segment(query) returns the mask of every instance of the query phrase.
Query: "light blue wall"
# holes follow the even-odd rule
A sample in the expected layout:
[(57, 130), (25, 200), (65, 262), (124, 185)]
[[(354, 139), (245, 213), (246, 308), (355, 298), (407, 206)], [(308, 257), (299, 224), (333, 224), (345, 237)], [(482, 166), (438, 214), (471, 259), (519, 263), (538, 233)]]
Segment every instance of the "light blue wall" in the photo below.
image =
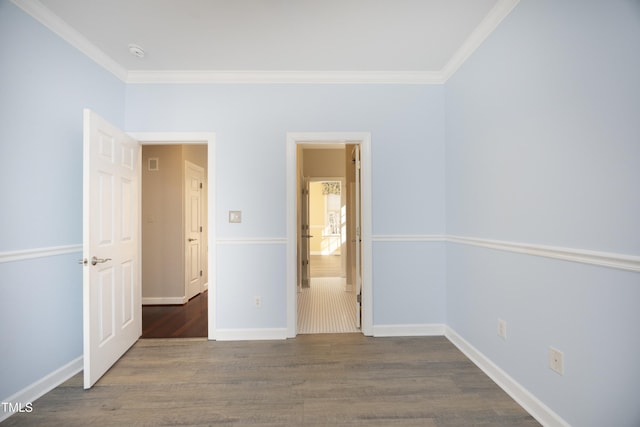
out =
[[(218, 239), (284, 239), (286, 235), (286, 132), (359, 131), (372, 132), (373, 235), (404, 235), (443, 234), (445, 226), (444, 205), (444, 92), (443, 86), (393, 85), (140, 85), (127, 86), (126, 131), (216, 131), (216, 231)], [(287, 258), (283, 247), (226, 244), (217, 246), (218, 327), (226, 329), (286, 327), (285, 269)], [(437, 260), (444, 261), (444, 247), (439, 243), (375, 242), (373, 249), (374, 267), (374, 324), (432, 323), (444, 323), (444, 262), (433, 262), (426, 276), (419, 262), (407, 263), (402, 259), (416, 259), (415, 246), (421, 246), (420, 254), (435, 254)], [(242, 210), (242, 224), (228, 224), (228, 210)], [(264, 298), (259, 317), (252, 304), (255, 294)], [(402, 308), (403, 302), (426, 299), (428, 304)], [(256, 258), (266, 250), (271, 251), (268, 263)], [(392, 248), (395, 258), (387, 258)], [(397, 268), (402, 268), (401, 278), (397, 273)], [(239, 276), (241, 269), (249, 270)]]
[[(82, 244), (82, 108), (89, 107), (121, 127), (124, 121), (124, 84), (42, 26), (8, 1), (0, 0), (0, 193), (2, 201), (0, 212), (0, 253)], [(2, 400), (82, 355), (82, 269), (75, 261), (81, 257), (78, 253), (0, 263), (0, 396)]]
[[(446, 85), (447, 179), (447, 230), (449, 234), (633, 255), (640, 256), (640, 85), (640, 2), (627, 0), (585, 1), (522, 0), (511, 14)], [(450, 243), (447, 255), (447, 324), (573, 426), (639, 426), (640, 413), (637, 398), (640, 394), (640, 332), (640, 274), (636, 273)], [(548, 368), (547, 350), (551, 344), (565, 353), (565, 376), (559, 376)], [(496, 334), (498, 317), (507, 321), (508, 339), (503, 341)]]
[[(448, 234), (639, 255), (640, 251), (640, 191), (640, 121), (640, 48), (640, 7), (636, 0), (565, 2), (524, 0), (445, 86), (364, 85), (124, 85), (5, 0), (0, 0), (0, 191), (4, 208), (0, 210), (0, 253), (81, 243), (82, 201), (81, 111), (86, 106), (127, 131), (216, 131), (216, 232), (219, 239), (281, 239), (285, 237), (285, 136), (288, 131), (370, 131), (373, 138), (373, 236), (412, 236)], [(636, 273), (442, 242), (394, 240), (374, 240), (374, 325), (446, 323), (572, 425), (637, 425), (640, 413), (634, 398), (640, 394), (640, 336), (635, 329), (640, 323), (640, 278)], [(74, 263), (79, 253), (0, 264), (0, 397), (4, 399), (81, 355), (81, 269)], [(217, 246), (218, 328), (285, 328), (285, 245), (273, 244), (222, 244)], [(550, 344), (565, 352), (566, 364), (562, 378), (547, 368), (547, 349)], [(495, 336), (498, 316), (509, 322), (506, 342)], [(227, 224), (227, 210), (243, 210), (243, 224)], [(260, 312), (252, 307), (255, 294), (264, 300)]]

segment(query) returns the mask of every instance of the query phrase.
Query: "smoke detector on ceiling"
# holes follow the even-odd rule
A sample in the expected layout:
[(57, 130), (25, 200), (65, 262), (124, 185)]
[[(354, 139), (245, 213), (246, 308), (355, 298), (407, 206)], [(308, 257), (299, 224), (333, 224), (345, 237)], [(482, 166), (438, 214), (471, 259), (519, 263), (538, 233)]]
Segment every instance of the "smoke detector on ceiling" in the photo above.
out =
[(142, 58), (146, 55), (145, 54), (144, 50), (139, 45), (133, 44), (129, 44), (128, 49), (129, 47), (129, 52), (134, 56), (139, 57), (137, 58)]

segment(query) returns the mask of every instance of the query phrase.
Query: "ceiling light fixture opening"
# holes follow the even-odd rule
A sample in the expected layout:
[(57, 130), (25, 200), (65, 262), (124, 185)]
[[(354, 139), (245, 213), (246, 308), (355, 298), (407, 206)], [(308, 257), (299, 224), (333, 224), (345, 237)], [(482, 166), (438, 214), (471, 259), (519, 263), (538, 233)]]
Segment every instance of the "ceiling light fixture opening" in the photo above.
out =
[(146, 55), (145, 54), (144, 50), (139, 45), (133, 44), (129, 44), (128, 49), (129, 47), (129, 52), (134, 56), (139, 57), (137, 58), (142, 58)]

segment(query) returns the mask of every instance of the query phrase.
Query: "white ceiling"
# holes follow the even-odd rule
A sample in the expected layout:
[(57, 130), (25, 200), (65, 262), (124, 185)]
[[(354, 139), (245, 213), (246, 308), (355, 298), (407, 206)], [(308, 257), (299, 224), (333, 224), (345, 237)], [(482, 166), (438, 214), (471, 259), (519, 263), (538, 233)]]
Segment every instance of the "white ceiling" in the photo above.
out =
[[(517, 4), (517, 0), (12, 0), (18, 5), (124, 80), (171, 75), (185, 77), (185, 73), (202, 76), (208, 73), (227, 76), (251, 73), (267, 75), (287, 73), (291, 79), (296, 75), (389, 76), (434, 79), (446, 79), (482, 41)], [(144, 59), (130, 55), (128, 47), (133, 42), (145, 50)]]

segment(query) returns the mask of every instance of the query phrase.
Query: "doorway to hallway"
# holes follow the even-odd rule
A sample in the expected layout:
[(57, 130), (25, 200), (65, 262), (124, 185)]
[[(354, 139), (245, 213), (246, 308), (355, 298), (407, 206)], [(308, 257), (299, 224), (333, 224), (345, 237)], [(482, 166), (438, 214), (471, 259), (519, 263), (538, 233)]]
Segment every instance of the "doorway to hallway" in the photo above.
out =
[[(295, 337), (298, 333), (298, 304), (299, 292), (306, 280), (310, 282), (310, 259), (303, 256), (307, 252), (308, 240), (302, 236), (311, 235), (308, 224), (302, 224), (301, 219), (307, 217), (300, 212), (307, 207), (303, 191), (304, 176), (308, 171), (303, 173), (304, 153), (306, 149), (321, 148), (327, 151), (333, 148), (344, 148), (344, 162), (338, 162), (333, 164), (353, 167), (353, 173), (346, 173), (347, 178), (352, 176), (360, 185), (345, 183), (345, 190), (353, 194), (354, 209), (349, 210), (353, 215), (351, 232), (346, 234), (347, 253), (356, 260), (360, 259), (360, 268), (357, 267), (357, 260), (352, 263), (347, 260), (346, 264), (354, 267), (346, 269), (347, 285), (361, 297), (356, 299), (356, 312), (361, 320), (361, 333), (368, 336), (373, 334), (372, 298), (373, 290), (372, 278), (371, 201), (371, 135), (367, 132), (297, 132), (287, 134), (287, 275), (286, 294), (287, 316), (287, 337)], [(324, 177), (339, 176), (342, 172), (337, 173), (323, 173)], [(361, 221), (358, 226), (355, 221), (357, 217)], [(355, 276), (356, 271), (361, 274)]]
[(147, 144), (142, 146), (141, 198), (142, 310), (142, 338), (180, 338), (208, 336), (208, 220), (207, 188), (208, 148), (205, 144), (175, 144)]
[(353, 149), (352, 144), (339, 143), (330, 145), (312, 144), (298, 147), (298, 162), (300, 170), (297, 186), (299, 195), (298, 238), (300, 243), (297, 257), (300, 261), (297, 301), (297, 332), (301, 334), (322, 333), (347, 333), (360, 332), (359, 325), (360, 313), (355, 283), (355, 229), (356, 225), (354, 208), (355, 186), (354, 163), (350, 154)]

